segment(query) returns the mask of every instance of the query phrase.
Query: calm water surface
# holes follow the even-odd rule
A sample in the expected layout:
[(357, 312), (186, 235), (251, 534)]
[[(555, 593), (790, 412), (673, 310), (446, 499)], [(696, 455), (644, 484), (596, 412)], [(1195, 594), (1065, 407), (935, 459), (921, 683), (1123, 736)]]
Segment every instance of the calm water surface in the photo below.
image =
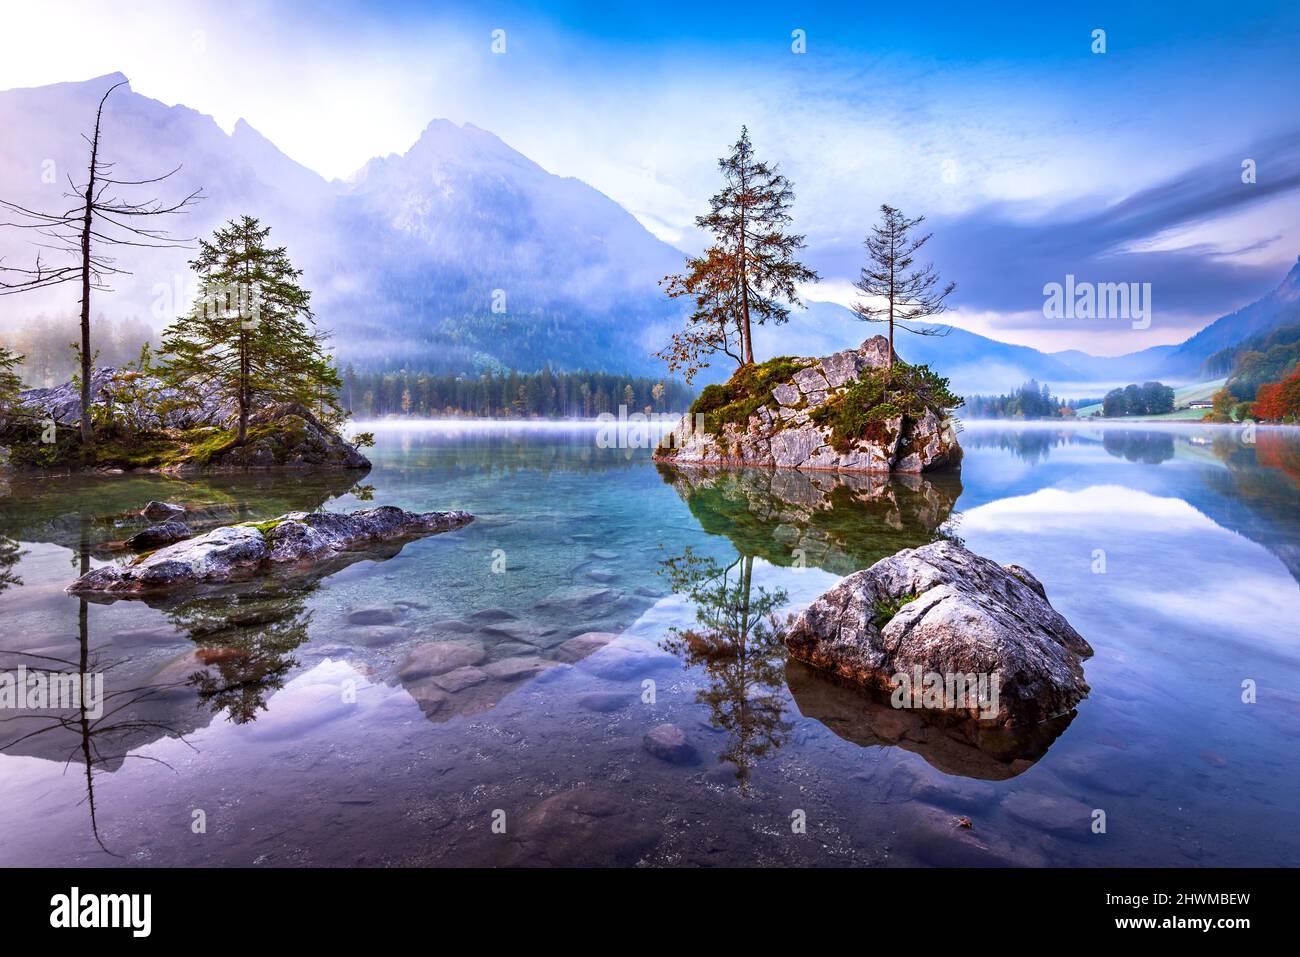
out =
[[(155, 476), (10, 480), (0, 488), (0, 670), (84, 667), (105, 674), (104, 714), (0, 712), (0, 865), (801, 864), (1300, 865), (1300, 754), (1300, 438), (1262, 429), (1250, 444), (1235, 429), (966, 428), (961, 473), (910, 479), (659, 469), (644, 450), (597, 449), (594, 429), (443, 429), (407, 425), (380, 429), (374, 469), (365, 478), (269, 476), (185, 480)], [(1074, 714), (1026, 739), (977, 748), (957, 730), (889, 709), (783, 658), (783, 616), (878, 557), (943, 536), (1036, 573), (1053, 601), (1097, 650), (1084, 668), (1093, 691)], [(62, 590), (80, 571), (120, 557), (120, 541), (141, 524), (129, 514), (155, 498), (195, 508), (198, 527), (323, 506), (340, 511), (378, 502), (413, 509), (470, 509), (478, 521), (458, 531), (362, 555), (324, 576), (279, 580), (165, 602), (82, 602)], [(666, 722), (684, 731), (688, 748), (663, 761), (642, 743), (647, 731)], [(1105, 811), (1105, 834), (1092, 830), (1096, 810)]]

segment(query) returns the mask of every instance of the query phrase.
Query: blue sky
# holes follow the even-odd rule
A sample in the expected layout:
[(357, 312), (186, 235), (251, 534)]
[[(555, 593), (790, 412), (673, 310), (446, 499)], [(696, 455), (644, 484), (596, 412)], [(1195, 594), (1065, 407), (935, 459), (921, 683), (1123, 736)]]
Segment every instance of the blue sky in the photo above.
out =
[[(617, 199), (661, 238), (689, 251), (702, 242), (691, 223), (715, 185), (715, 161), (746, 123), (762, 155), (780, 162), (797, 187), (796, 227), (809, 237), (808, 259), (825, 277), (812, 296), (848, 303), (863, 236), (883, 201), (928, 216), (936, 235), (930, 251), (943, 273), (958, 281), (953, 321), (976, 331), (1031, 345), (1117, 353), (1174, 341), (1274, 286), (1300, 253), (1300, 54), (1300, 5), (1169, 3), (1038, 7), (911, 3), (884, 9), (872, 4), (548, 3), (483, 4), (134, 1), (125, 8), (73, 0), (56, 15), (45, 5), (5, 2), (0, 19), (0, 89), (125, 72), (138, 92), (213, 114), (228, 130), (241, 115), (296, 159), (329, 177), (346, 177), (372, 156), (407, 150), (431, 118), (444, 117), (489, 129), (554, 173), (579, 177)], [(1050, 323), (1041, 316), (1042, 287), (1070, 272), (1083, 279), (1153, 283), (1154, 322), (1145, 332), (1120, 323)], [(1256, 160), (1258, 183), (1240, 183), (1242, 160)], [(1106, 30), (1106, 53), (1091, 52), (1093, 29)], [(491, 52), (492, 30), (505, 29), (506, 53)], [(791, 32), (805, 30), (806, 53), (792, 52)]]

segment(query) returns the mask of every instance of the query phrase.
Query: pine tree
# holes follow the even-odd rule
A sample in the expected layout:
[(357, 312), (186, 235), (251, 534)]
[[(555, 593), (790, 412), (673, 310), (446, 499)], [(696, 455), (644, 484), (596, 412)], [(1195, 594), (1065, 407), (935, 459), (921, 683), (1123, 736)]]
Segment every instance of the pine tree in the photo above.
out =
[(21, 376), (14, 369), (23, 362), (23, 357), (0, 345), (0, 414), (6, 413), (16, 401), (22, 386)]
[(909, 219), (890, 205), (881, 205), (881, 221), (864, 242), (870, 258), (869, 264), (861, 269), (860, 279), (854, 284), (869, 300), (853, 304), (853, 310), (862, 321), (888, 323), (889, 352), (888, 365), (892, 370), (895, 326), (918, 335), (937, 336), (946, 334), (947, 330), (934, 327), (913, 327), (910, 323), (946, 312), (945, 298), (955, 289), (955, 283), (948, 283), (940, 292), (935, 289), (939, 278), (932, 264), (913, 269), (915, 254), (928, 242), (932, 234), (913, 237), (910, 230), (924, 222), (924, 216)]
[(215, 232), (211, 241), (201, 241), (199, 254), (190, 265), (200, 276), (200, 293), (192, 309), (168, 328), (163, 335), (164, 372), (171, 381), (190, 390), (212, 390), (222, 399), (234, 400), (239, 411), (237, 444), (246, 442), (249, 411), (261, 403), (291, 401), (326, 409), (326, 393), (332, 407), (340, 384), (337, 371), (323, 349), (324, 337), (315, 331), (309, 292), (298, 283), (302, 271), (293, 267), (284, 247), (269, 247), (266, 242), (270, 230), (253, 217), (243, 216)]
[(714, 241), (701, 257), (687, 257), (685, 273), (664, 278), (663, 283), (670, 297), (691, 296), (697, 308), (661, 355), (673, 371), (682, 371), (687, 381), (708, 363), (707, 356), (720, 351), (733, 357), (742, 365), (754, 363), (751, 324), (781, 324), (788, 320), (790, 305), (799, 305), (796, 286), (818, 281), (818, 275), (793, 257), (805, 245), (803, 236), (787, 232), (794, 195), (792, 186), (776, 165), (770, 165), (756, 158), (747, 131), (744, 127), (731, 155), (718, 160), (725, 184), (710, 200), (710, 213), (696, 218), (696, 226), (711, 233)]

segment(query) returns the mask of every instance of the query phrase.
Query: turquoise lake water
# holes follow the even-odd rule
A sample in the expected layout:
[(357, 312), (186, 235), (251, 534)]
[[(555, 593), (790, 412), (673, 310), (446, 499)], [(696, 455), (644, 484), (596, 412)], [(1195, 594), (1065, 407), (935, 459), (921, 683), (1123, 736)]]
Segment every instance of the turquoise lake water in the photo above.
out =
[[(1300, 865), (1300, 443), (1294, 431), (1189, 426), (1145, 428), (966, 425), (960, 472), (912, 478), (660, 468), (645, 449), (599, 448), (594, 427), (480, 428), (381, 423), (366, 476), (10, 478), (0, 489), (0, 670), (79, 667), (103, 674), (109, 701), (102, 716), (0, 711), (0, 865), (927, 865)], [(782, 618), (881, 556), (944, 536), (998, 561), (1025, 565), (1096, 652), (1084, 665), (1091, 692), (1074, 713), (1008, 753), (986, 754), (947, 729), (882, 706), (783, 657)], [(119, 558), (136, 510), (153, 498), (186, 504), (202, 525), (271, 517), (291, 509), (349, 510), (370, 504), (473, 511), (473, 525), (357, 558), (322, 578), (279, 580), (162, 602), (84, 602), (62, 591), (82, 570)], [(646, 732), (667, 723), (683, 732), (685, 745), (668, 756), (646, 747)], [(742, 608), (749, 608), (743, 647), (726, 646)]]

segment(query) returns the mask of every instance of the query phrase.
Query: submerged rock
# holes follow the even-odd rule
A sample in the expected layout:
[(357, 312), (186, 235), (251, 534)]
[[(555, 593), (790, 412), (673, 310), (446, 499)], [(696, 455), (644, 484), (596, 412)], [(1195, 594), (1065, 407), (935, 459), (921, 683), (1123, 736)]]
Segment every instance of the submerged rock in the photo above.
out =
[(178, 518), (186, 513), (186, 509), (179, 505), (154, 500), (147, 503), (140, 513), (143, 518), (153, 522), (165, 522)]
[(276, 569), (317, 565), (370, 545), (451, 530), (469, 523), (474, 517), (463, 511), (412, 513), (390, 506), (380, 506), (347, 514), (293, 512), (264, 523), (223, 526), (206, 533), (166, 547), (128, 563), (105, 565), (84, 575), (67, 588), (69, 592), (131, 595), (171, 591), (195, 585), (238, 580)]
[(1003, 726), (1034, 724), (1070, 711), (1089, 691), (1080, 660), (1093, 654), (1091, 647), (1048, 602), (1042, 584), (1017, 565), (1003, 567), (952, 542), (942, 541), (914, 549), (906, 549), (844, 579), (795, 618), (784, 639), (792, 657), (871, 689), (895, 692), (895, 676), (906, 675), (911, 683), (928, 684), (930, 675), (983, 677), (995, 692), (980, 702), (937, 697), (905, 696), (903, 707), (924, 707), (992, 721)]
[(158, 548), (178, 542), (190, 537), (192, 533), (185, 523), (178, 521), (169, 521), (162, 524), (148, 527), (144, 529), (127, 539), (125, 543), (128, 548), (137, 551), (143, 551)]
[(922, 376), (896, 359), (890, 389), (883, 386), (890, 347), (882, 335), (864, 341), (861, 346), (820, 358), (781, 359), (740, 369), (726, 385), (709, 386), (693, 407), (698, 416), (686, 416), (655, 454), (655, 459), (685, 465), (756, 466), (810, 470), (917, 473), (958, 464), (962, 455), (953, 423), (934, 396), (938, 392), (933, 377), (909, 391), (908, 376)]
[(352, 609), (346, 614), (346, 620), (349, 624), (365, 626), (374, 625), (392, 625), (399, 621), (402, 616), (401, 610), (394, 606), (373, 605)]
[(669, 763), (682, 765), (695, 764), (699, 759), (698, 752), (689, 742), (683, 729), (673, 724), (661, 724), (652, 729), (643, 736), (643, 746), (652, 756)]
[(479, 665), (486, 657), (486, 651), (481, 645), (444, 641), (433, 641), (421, 645), (412, 650), (400, 667), (399, 676), (403, 681), (414, 681), (443, 674), (466, 666)]

